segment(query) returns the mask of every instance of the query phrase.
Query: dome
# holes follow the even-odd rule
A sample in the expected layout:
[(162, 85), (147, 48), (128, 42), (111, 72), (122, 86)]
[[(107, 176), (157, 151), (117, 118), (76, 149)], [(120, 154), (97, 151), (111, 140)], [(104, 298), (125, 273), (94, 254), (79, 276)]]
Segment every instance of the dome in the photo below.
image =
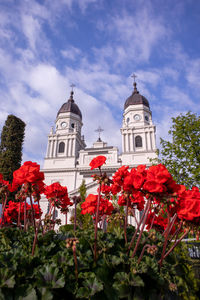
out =
[(63, 113), (70, 112), (75, 114), (79, 116), (81, 119), (82, 121), (82, 115), (80, 110), (77, 104), (75, 104), (73, 97), (73, 91), (71, 91), (71, 94), (69, 100), (61, 106), (60, 110), (58, 112), (57, 116), (61, 113)]
[(136, 85), (136, 82), (134, 82), (134, 90), (131, 96), (127, 98), (127, 100), (125, 102), (124, 106), (124, 110), (129, 106), (131, 105), (135, 105), (142, 104), (148, 107), (149, 107), (149, 103), (147, 99), (143, 96), (139, 94), (139, 90), (138, 92)]

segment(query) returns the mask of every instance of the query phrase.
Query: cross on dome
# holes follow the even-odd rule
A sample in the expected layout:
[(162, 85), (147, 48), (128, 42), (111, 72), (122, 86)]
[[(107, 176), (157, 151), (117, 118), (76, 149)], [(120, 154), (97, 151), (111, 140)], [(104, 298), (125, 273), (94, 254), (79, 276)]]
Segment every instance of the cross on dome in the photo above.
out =
[(134, 72), (131, 76), (133, 79), (134, 77), (134, 84), (136, 81), (135, 80), (137, 76), (136, 74), (135, 76)]
[(72, 89), (72, 93), (73, 91), (73, 89), (76, 85), (72, 83), (70, 86)]
[(134, 77), (134, 84), (133, 82), (134, 89), (134, 93), (138, 93), (137, 89), (137, 85), (135, 80), (137, 76), (136, 74), (135, 76), (134, 72), (131, 76), (133, 79)]
[(100, 135), (102, 134), (100, 133), (104, 131), (105, 130), (100, 127), (100, 126), (94, 131), (99, 133), (99, 137), (97, 141), (101, 142), (102, 141)]

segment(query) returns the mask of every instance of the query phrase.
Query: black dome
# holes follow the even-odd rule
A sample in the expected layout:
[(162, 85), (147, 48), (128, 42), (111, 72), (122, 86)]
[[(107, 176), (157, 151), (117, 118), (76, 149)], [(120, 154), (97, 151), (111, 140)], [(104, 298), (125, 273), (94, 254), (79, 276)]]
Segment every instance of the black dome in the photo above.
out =
[(63, 113), (70, 112), (80, 116), (80, 117), (82, 121), (82, 115), (80, 110), (77, 104), (75, 104), (73, 97), (73, 92), (72, 90), (71, 95), (68, 101), (67, 102), (63, 104), (58, 112), (57, 116), (61, 113)]
[(136, 83), (134, 81), (134, 90), (131, 96), (127, 98), (127, 100), (125, 102), (124, 107), (124, 111), (128, 106), (133, 105), (135, 105), (142, 104), (148, 107), (149, 107), (149, 103), (147, 99), (143, 96), (139, 94), (139, 91), (137, 91)]

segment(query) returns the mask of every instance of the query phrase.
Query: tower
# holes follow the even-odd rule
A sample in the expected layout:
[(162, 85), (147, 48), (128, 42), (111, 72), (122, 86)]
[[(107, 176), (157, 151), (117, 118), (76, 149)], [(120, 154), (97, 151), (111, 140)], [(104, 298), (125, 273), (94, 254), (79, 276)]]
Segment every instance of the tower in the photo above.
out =
[(82, 122), (82, 115), (80, 110), (73, 98), (74, 93), (72, 90), (69, 100), (61, 106), (60, 110), (58, 111), (55, 123), (55, 133), (52, 127), (48, 139), (48, 143), (46, 156), (45, 158), (44, 169), (65, 167), (75, 167), (79, 155), (79, 151), (85, 148), (84, 138), (81, 134)]
[(152, 112), (151, 112), (148, 100), (140, 94), (137, 88), (136, 82), (134, 82), (134, 88), (133, 92), (131, 96), (127, 98), (124, 105), (123, 122), (121, 130), (122, 138), (122, 153), (121, 157), (122, 161), (122, 164), (128, 165), (135, 166), (139, 164), (149, 164), (149, 160), (157, 157), (156, 151), (156, 147), (155, 136), (156, 128), (152, 121)]

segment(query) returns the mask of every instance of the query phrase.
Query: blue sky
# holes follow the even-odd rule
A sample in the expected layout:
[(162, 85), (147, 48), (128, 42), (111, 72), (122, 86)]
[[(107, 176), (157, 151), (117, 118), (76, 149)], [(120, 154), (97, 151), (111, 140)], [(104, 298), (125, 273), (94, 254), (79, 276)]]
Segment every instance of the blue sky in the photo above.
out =
[(48, 133), (55, 120), (57, 112), (61, 106), (69, 98), (71, 82), (76, 85), (74, 97), (82, 112), (83, 118), (83, 131), (87, 145), (90, 146), (97, 138), (97, 134), (94, 130), (100, 125), (104, 130), (102, 137), (108, 144), (118, 146), (121, 150), (121, 142), (120, 129), (122, 122), (123, 106), (126, 99), (131, 94), (133, 81), (131, 74), (136, 73), (138, 90), (149, 100), (154, 122), (157, 127), (157, 146), (161, 137), (167, 137), (167, 133), (171, 124), (171, 117), (190, 111), (200, 114), (200, 36), (199, 32), (200, 24), (200, 2), (195, 0), (78, 0), (0, 0), (0, 84), (1, 94), (0, 127), (3, 126), (8, 114), (14, 114), (26, 122), (26, 134), (23, 152), (23, 160), (29, 160), (36, 161), (42, 165), (46, 150)]

